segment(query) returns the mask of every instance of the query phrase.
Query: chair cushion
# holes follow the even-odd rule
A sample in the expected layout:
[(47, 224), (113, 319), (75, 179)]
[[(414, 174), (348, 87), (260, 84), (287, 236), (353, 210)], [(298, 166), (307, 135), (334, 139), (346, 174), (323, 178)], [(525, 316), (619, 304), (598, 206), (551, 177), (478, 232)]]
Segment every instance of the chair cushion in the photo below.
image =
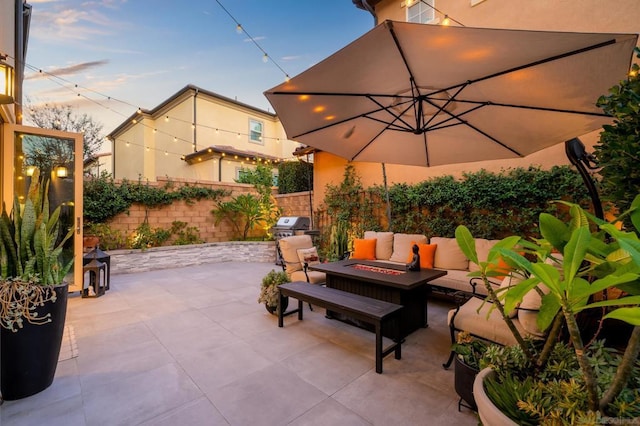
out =
[(436, 244), (437, 248), (434, 259), (434, 267), (438, 269), (464, 270), (468, 270), (469, 264), (468, 260), (459, 247), (455, 238), (432, 237), (430, 241), (431, 244)]
[(385, 232), (365, 231), (364, 235), (364, 239), (376, 239), (376, 260), (389, 260), (393, 252), (393, 246), (394, 236), (393, 232)]
[(376, 260), (376, 247), (377, 239), (354, 239), (353, 244), (353, 251), (351, 255), (351, 259), (370, 260)]
[(428, 241), (424, 235), (416, 234), (405, 234), (397, 233), (394, 234), (393, 247), (393, 252), (389, 260), (395, 262), (406, 264), (406, 261), (412, 252), (412, 248), (413, 244), (426, 244)]
[(285, 264), (285, 270), (290, 277), (293, 272), (300, 270), (302, 270), (303, 267), (298, 256), (297, 249), (312, 248), (313, 246), (311, 236), (307, 235), (298, 235), (296, 236), (291, 236), (280, 239), (278, 242), (283, 260)]
[[(434, 265), (434, 258), (437, 247), (437, 245), (431, 244), (418, 244), (412, 241), (411, 248), (414, 244), (418, 246), (419, 250), (418, 253), (420, 257), (420, 267), (426, 269), (433, 269)], [(411, 263), (413, 259), (413, 252), (411, 251), (408, 258), (406, 263)]]
[[(504, 345), (513, 345), (518, 343), (506, 325), (500, 313), (497, 309), (493, 309), (487, 318), (487, 314), (492, 305), (490, 302), (484, 303), (482, 299), (473, 297), (461, 306), (456, 316), (454, 318), (455, 309), (450, 310), (448, 314), (448, 325), (453, 320), (455, 330), (466, 331), (476, 336)], [(521, 326), (515, 321), (514, 324), (521, 333), (525, 333)]]

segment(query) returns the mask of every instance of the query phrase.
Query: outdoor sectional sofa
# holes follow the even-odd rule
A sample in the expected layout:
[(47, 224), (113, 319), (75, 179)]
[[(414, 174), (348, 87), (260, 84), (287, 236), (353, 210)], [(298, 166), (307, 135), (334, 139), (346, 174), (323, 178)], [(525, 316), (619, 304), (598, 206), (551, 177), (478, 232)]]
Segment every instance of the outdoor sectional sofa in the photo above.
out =
[[(428, 239), (425, 235), (385, 232), (365, 231), (363, 238), (354, 242), (354, 249), (351, 254), (352, 258), (362, 258), (395, 264), (408, 264), (411, 260), (413, 243), (418, 244), (420, 251), (421, 263), (423, 267), (430, 267), (447, 271), (447, 275), (434, 280), (429, 283), (434, 290), (446, 293), (454, 293), (458, 291), (472, 292), (485, 297), (487, 293), (483, 285), (476, 285), (477, 281), (472, 282), (468, 276), (469, 272), (478, 270), (478, 265), (469, 261), (460, 249), (455, 238), (435, 237)], [(486, 259), (488, 251), (498, 240), (479, 239), (475, 240), (478, 253), (480, 259)], [(375, 250), (359, 250), (359, 246), (374, 245), (370, 240), (375, 240)]]

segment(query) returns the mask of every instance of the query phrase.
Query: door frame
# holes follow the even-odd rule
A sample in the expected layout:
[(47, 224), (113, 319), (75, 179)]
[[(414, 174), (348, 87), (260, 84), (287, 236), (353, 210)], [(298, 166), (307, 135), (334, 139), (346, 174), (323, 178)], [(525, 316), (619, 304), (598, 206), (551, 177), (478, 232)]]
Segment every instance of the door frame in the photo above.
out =
[(14, 191), (14, 179), (15, 133), (26, 133), (40, 136), (74, 140), (74, 167), (73, 174), (75, 179), (74, 184), (74, 221), (75, 231), (73, 235), (73, 273), (74, 281), (73, 286), (69, 285), (69, 292), (81, 291), (83, 286), (83, 180), (84, 176), (83, 157), (83, 134), (14, 124), (4, 123), (0, 126), (2, 130), (2, 145), (0, 149), (1, 175), (1, 198), (8, 208), (13, 205)]

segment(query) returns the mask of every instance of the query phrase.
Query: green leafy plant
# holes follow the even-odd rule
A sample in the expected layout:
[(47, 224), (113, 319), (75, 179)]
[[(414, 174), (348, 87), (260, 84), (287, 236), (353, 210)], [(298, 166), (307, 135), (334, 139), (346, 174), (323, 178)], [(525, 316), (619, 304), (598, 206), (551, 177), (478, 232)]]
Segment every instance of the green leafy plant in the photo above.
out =
[(286, 194), (313, 190), (313, 164), (300, 160), (298, 161), (291, 161), (281, 162), (278, 166), (278, 192), (281, 194)]
[[(610, 89), (610, 94), (599, 97), (597, 104), (606, 113), (614, 118), (613, 124), (603, 126), (603, 131), (600, 135), (600, 141), (595, 147), (595, 154), (602, 178), (602, 198), (611, 202), (622, 211), (629, 209), (636, 194), (640, 193), (640, 170), (638, 166), (640, 159), (640, 67), (637, 63), (633, 63), (628, 78)], [(640, 49), (636, 46), (635, 53), (640, 59)]]
[(128, 239), (128, 247), (134, 249), (140, 249), (144, 250), (148, 248), (160, 246), (169, 239), (171, 235), (171, 231), (163, 228), (151, 228), (151, 227), (146, 219), (144, 222), (140, 224)]
[[(567, 203), (571, 218), (567, 223), (547, 213), (540, 214), (539, 227), (542, 238), (531, 241), (515, 236), (504, 238), (490, 250), (486, 261), (479, 261), (475, 248), (475, 241), (467, 227), (459, 226), (456, 230), (456, 238), (461, 249), (470, 260), (480, 265), (480, 270), (469, 275), (482, 278), (492, 303), (502, 316), (517, 342), (528, 365), (526, 376), (538, 377), (547, 365), (556, 346), (563, 328), (567, 331), (568, 339), (575, 356), (583, 382), (583, 389), (586, 403), (585, 410), (606, 415), (619, 415), (615, 408), (628, 402), (629, 382), (640, 352), (640, 243), (638, 233), (640, 229), (640, 195), (633, 200), (631, 209), (612, 222), (603, 221), (588, 213), (577, 204)], [(581, 312), (603, 308), (608, 311), (601, 320), (614, 319), (625, 322), (633, 326), (627, 345), (615, 365), (615, 374), (610, 382), (605, 381), (589, 359), (589, 348), (584, 339), (578, 316)], [(532, 345), (520, 335), (508, 313), (515, 309), (529, 291), (538, 291), (542, 296), (542, 304), (537, 319), (538, 328), (548, 331), (542, 345)], [(526, 278), (497, 295), (487, 279), (496, 274), (489, 265), (498, 261), (498, 256), (507, 261), (514, 273)], [(623, 298), (594, 301), (593, 296), (612, 288), (618, 288), (627, 293)], [(635, 229), (630, 232), (619, 230), (614, 224), (628, 216)], [(640, 400), (636, 398), (633, 402), (635, 409)]]
[(14, 200), (13, 210), (9, 216), (4, 203), (0, 223), (0, 325), (12, 331), (22, 328), (24, 320), (36, 324), (48, 322), (47, 318), (37, 317), (36, 307), (47, 301), (55, 301), (56, 297), (53, 286), (61, 284), (72, 265), (72, 260), (62, 265), (61, 258), (64, 243), (73, 235), (74, 229), (65, 230), (61, 229), (60, 216), (60, 205), (50, 213), (48, 194), (49, 182), (41, 182), (37, 169), (33, 177), (23, 206), (17, 196)]
[(231, 223), (237, 235), (243, 240), (247, 240), (250, 231), (256, 226), (266, 222), (262, 205), (259, 198), (251, 194), (241, 194), (229, 201), (221, 202), (220, 200), (217, 204), (217, 208), (210, 211), (214, 215), (216, 226), (222, 221), (226, 220)]
[(258, 299), (258, 303), (263, 303), (273, 308), (276, 308), (278, 303), (278, 285), (290, 282), (288, 275), (283, 271), (278, 271), (272, 270), (262, 279), (261, 286), (261, 290)]
[(178, 221), (173, 221), (172, 226), (170, 230), (170, 234), (177, 236), (173, 243), (173, 244), (178, 245), (199, 244), (205, 242), (200, 237), (198, 227), (188, 226), (186, 222)]
[(98, 177), (86, 180), (84, 184), (83, 200), (84, 204), (84, 218), (86, 223), (103, 223), (121, 213), (127, 212), (133, 203), (137, 203), (149, 208), (153, 208), (165, 205), (169, 205), (175, 201), (182, 200), (189, 204), (202, 199), (208, 199), (217, 200), (225, 196), (229, 195), (229, 191), (222, 189), (214, 189), (187, 184), (177, 187), (173, 182), (169, 181), (162, 187), (157, 187), (144, 182), (140, 178), (136, 183), (125, 179), (118, 185), (109, 173), (104, 172)]
[(126, 237), (121, 231), (114, 229), (106, 223), (91, 223), (85, 226), (84, 233), (85, 236), (91, 235), (99, 238), (99, 245), (101, 249), (106, 250), (122, 249), (126, 247)]
[[(243, 183), (247, 183), (252, 184), (258, 193), (260, 210), (260, 219), (255, 222), (252, 226), (260, 225), (268, 236), (270, 230), (276, 223), (281, 214), (282, 210), (277, 205), (276, 199), (272, 194), (272, 188), (274, 179), (271, 166), (264, 164), (258, 164), (255, 169), (251, 169), (243, 168), (241, 172), (240, 177), (236, 182)], [(247, 239), (246, 234), (243, 239)]]
[(485, 341), (477, 339), (466, 332), (459, 332), (456, 337), (456, 343), (452, 345), (452, 349), (463, 363), (472, 368), (478, 370), (481, 368), (481, 361), (487, 349), (488, 345)]

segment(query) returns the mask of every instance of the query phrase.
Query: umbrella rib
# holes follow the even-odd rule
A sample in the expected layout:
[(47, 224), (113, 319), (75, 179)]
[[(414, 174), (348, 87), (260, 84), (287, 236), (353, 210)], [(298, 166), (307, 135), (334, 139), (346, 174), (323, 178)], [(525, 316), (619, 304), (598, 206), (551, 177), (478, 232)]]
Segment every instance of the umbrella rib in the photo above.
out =
[[(456, 99), (456, 102), (463, 103), (478, 104), (478, 107), (487, 106), (495, 106), (515, 108), (537, 110), (541, 111), (556, 112), (574, 114), (595, 116), (602, 117), (609, 117), (611, 116), (603, 112), (596, 112), (573, 110), (556, 108), (511, 104), (501, 103), (489, 101), (476, 101), (468, 100)], [(475, 108), (469, 111), (477, 109)]]

